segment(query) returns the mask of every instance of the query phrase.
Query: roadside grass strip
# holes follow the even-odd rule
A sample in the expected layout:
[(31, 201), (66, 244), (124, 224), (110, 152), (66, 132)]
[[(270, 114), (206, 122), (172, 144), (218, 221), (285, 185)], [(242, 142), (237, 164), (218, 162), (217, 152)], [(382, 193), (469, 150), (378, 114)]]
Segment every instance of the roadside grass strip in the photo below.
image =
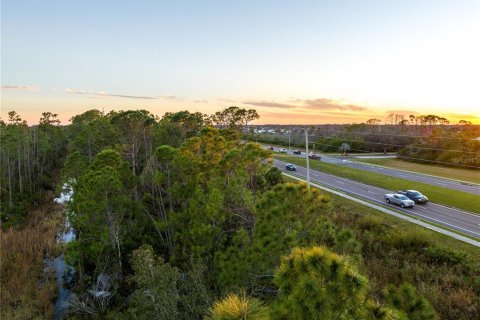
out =
[(351, 161), (364, 163), (381, 167), (395, 169), (412, 173), (418, 173), (429, 176), (442, 178), (469, 184), (476, 184), (480, 186), (480, 170), (472, 170), (457, 168), (447, 168), (442, 166), (427, 164), (422, 164), (405, 161), (398, 159), (365, 159), (352, 157), (347, 160)]

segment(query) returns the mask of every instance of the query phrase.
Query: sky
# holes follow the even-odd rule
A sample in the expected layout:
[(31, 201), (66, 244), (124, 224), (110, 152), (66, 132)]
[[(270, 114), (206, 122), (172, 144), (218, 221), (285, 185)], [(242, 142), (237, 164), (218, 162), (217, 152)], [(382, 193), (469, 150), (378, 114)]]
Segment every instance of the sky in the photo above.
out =
[(57, 112), (64, 125), (71, 116), (92, 109), (105, 110), (146, 109), (157, 115), (181, 110), (198, 111), (209, 114), (232, 105), (257, 109), (261, 117), (256, 123), (305, 124), (336, 123), (360, 123), (372, 118), (384, 120), (389, 113), (406, 114), (439, 114), (456, 123), (461, 119), (480, 124), (480, 1), (464, 0), (346, 1), (278, 1), (184, 1), (110, 0), (52, 1), (1, 0), (1, 117), (6, 120), (8, 111), (14, 110), (31, 123), (36, 123), (44, 111)]

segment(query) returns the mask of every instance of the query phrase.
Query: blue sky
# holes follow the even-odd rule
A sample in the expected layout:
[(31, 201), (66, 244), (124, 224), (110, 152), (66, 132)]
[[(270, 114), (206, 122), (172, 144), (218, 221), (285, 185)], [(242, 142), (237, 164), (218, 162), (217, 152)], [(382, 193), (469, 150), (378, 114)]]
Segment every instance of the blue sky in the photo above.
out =
[(380, 117), (391, 111), (451, 114), (480, 117), (480, 10), (478, 1), (119, 1), (43, 1), (3, 0), (2, 5), (2, 118), (8, 110), (15, 110), (33, 121), (44, 111), (58, 112), (66, 120), (73, 114), (93, 108), (117, 109), (144, 108), (160, 115), (167, 111), (186, 109), (209, 113), (231, 104), (257, 108), (262, 116), (261, 122), (357, 122), (366, 120), (370, 114)]

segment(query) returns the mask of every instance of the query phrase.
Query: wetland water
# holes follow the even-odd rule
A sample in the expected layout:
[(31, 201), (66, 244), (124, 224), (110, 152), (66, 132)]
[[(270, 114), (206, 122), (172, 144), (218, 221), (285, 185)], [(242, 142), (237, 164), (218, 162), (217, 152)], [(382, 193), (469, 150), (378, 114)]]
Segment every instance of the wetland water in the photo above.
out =
[[(57, 243), (59, 243), (62, 248), (61, 254), (52, 261), (50, 261), (50, 268), (53, 268), (56, 277), (57, 295), (57, 299), (55, 303), (55, 311), (54, 320), (60, 320), (63, 316), (68, 305), (68, 301), (71, 295), (71, 291), (67, 288), (72, 283), (75, 270), (73, 267), (68, 265), (65, 260), (65, 245), (75, 239), (75, 233), (69, 222), (66, 212), (66, 207), (64, 207), (65, 224), (63, 228), (58, 231), (57, 236)], [(73, 193), (72, 188), (65, 184), (59, 197), (54, 200), (57, 203), (65, 205), (70, 199)]]

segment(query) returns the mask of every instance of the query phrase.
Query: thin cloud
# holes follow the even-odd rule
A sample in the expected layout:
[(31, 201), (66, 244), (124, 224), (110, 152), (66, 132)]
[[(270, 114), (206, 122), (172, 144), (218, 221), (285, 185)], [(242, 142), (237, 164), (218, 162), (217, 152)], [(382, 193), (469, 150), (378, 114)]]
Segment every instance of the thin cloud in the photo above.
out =
[(192, 102), (202, 104), (207, 104), (208, 102), (208, 100), (195, 100)]
[(8, 85), (4, 85), (6, 86), (1, 86), (1, 90), (10, 90), (27, 91), (40, 91), (39, 87), (35, 86), (26, 85), (24, 86)]
[(303, 100), (304, 106), (305, 108), (317, 110), (328, 110), (351, 111), (363, 111), (368, 110), (367, 108), (362, 106), (350, 104), (343, 104), (337, 101), (330, 99), (322, 98), (317, 99), (309, 100)]
[(333, 113), (332, 115), (324, 114), (311, 114), (295, 112), (292, 113), (288, 112), (283, 113), (279, 112), (260, 112), (261, 118), (264, 123), (299, 124), (317, 124), (332, 123), (343, 124), (355, 122), (359, 122), (364, 121), (365, 116), (357, 114)]
[(289, 109), (296, 108), (299, 106), (288, 104), (280, 103), (272, 101), (245, 101), (242, 103), (261, 107), (267, 107), (280, 108)]
[(161, 95), (163, 96), (158, 96), (158, 98), (169, 100), (181, 101), (186, 99), (179, 97), (178, 97), (174, 95)]
[(325, 111), (327, 112), (320, 112), (316, 113), (306, 112), (302, 110), (296, 110), (292, 112), (274, 112), (276, 113), (270, 112), (261, 112), (261, 115), (268, 115), (270, 116), (277, 115), (280, 117), (290, 118), (294, 117), (295, 118), (299, 117), (308, 119), (310, 117), (320, 118), (324, 117), (329, 118), (349, 118), (354, 117), (360, 119), (366, 118), (363, 114), (353, 113), (349, 113), (341, 112), (343, 113)]
[(130, 99), (153, 100), (160, 99), (173, 100), (178, 100), (176, 101), (183, 100), (183, 99), (173, 95), (155, 96), (141, 96), (133, 95), (117, 94), (113, 94), (101, 91), (100, 92), (96, 91), (77, 90), (73, 90), (67, 87), (64, 91), (65, 93), (72, 94), (87, 95), (94, 98), (113, 97), (125, 98)]
[(292, 103), (285, 103), (273, 101), (268, 101), (262, 100), (258, 101), (252, 100), (245, 101), (242, 103), (261, 107), (273, 108), (290, 109), (298, 109), (296, 110), (305, 109), (319, 111), (348, 111), (359, 112), (368, 110), (367, 108), (359, 105), (349, 104), (345, 104), (335, 100), (323, 98), (316, 99), (293, 99), (289, 101)]

